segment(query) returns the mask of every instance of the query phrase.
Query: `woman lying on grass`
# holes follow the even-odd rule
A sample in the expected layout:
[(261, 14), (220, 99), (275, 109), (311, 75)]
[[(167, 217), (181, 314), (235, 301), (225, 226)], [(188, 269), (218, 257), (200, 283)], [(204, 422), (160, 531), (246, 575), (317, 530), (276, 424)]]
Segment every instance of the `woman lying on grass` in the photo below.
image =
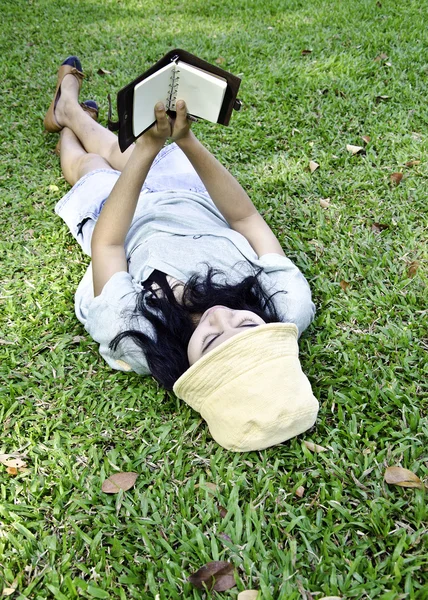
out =
[(314, 309), (308, 284), (296, 266), (285, 256), (280, 244), (237, 181), (194, 136), (184, 102), (178, 101), (175, 120), (168, 116), (162, 103), (155, 106), (156, 124), (139, 138), (133, 147), (121, 154), (115, 135), (96, 122), (98, 111), (93, 100), (79, 105), (78, 97), (83, 77), (81, 64), (76, 57), (70, 57), (60, 66), (55, 96), (43, 122), (48, 132), (61, 132), (60, 149), (62, 174), (73, 187), (55, 208), (92, 262), (77, 289), (75, 300), (76, 315), (99, 346), (100, 352), (111, 367), (144, 375), (151, 373), (163, 387), (173, 391), (204, 417), (216, 442), (234, 451), (262, 449), (298, 435), (314, 424), (319, 406), (299, 363), (297, 338), (313, 319)]

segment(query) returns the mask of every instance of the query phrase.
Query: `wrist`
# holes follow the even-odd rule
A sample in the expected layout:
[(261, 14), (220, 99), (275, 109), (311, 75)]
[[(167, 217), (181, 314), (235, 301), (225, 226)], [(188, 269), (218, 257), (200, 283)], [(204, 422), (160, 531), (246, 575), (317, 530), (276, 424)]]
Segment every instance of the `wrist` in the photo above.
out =
[(162, 148), (165, 144), (165, 140), (161, 139), (146, 137), (144, 135), (138, 138), (135, 145), (138, 152), (150, 155), (154, 158)]
[(184, 151), (188, 148), (190, 148), (199, 142), (193, 132), (190, 129), (187, 134), (179, 139), (175, 140), (175, 143)]

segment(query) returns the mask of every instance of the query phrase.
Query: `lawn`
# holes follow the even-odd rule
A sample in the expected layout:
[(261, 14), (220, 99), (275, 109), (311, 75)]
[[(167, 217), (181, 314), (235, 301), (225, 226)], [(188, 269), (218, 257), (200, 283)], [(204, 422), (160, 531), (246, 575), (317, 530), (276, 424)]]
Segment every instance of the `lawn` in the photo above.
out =
[[(0, 464), (0, 595), (15, 599), (122, 599), (236, 598), (244, 589), (260, 590), (258, 600), (320, 600), (324, 597), (391, 600), (428, 598), (427, 497), (423, 488), (405, 488), (384, 482), (385, 468), (399, 465), (428, 482), (426, 261), (428, 148), (426, 0), (353, 0), (228, 0), (113, 1), (0, 0), (1, 26), (1, 193), (0, 452), (23, 454), (26, 468), (14, 475)], [(101, 105), (101, 122), (107, 122), (107, 99), (174, 47), (183, 48), (240, 76), (243, 107), (227, 128), (199, 122), (194, 131), (243, 184), (289, 254), (309, 280), (318, 312), (315, 321), (301, 339), (301, 361), (321, 405), (316, 427), (288, 443), (260, 452), (233, 454), (216, 445), (199, 416), (150, 379), (110, 370), (73, 314), (73, 294), (88, 262), (52, 208), (68, 188), (53, 152), (57, 139), (43, 132), (42, 119), (52, 97), (59, 63), (70, 53), (80, 56), (86, 76), (81, 98), (95, 98)], [(221, 593), (196, 590), (186, 579), (208, 561), (226, 560), (235, 566), (236, 587)], [(100, 490), (104, 478), (123, 470), (139, 473), (133, 489), (109, 496)], [(319, 453), (307, 441), (324, 447)], [(346, 146), (363, 147), (354, 154)], [(310, 161), (320, 166), (311, 172)]]

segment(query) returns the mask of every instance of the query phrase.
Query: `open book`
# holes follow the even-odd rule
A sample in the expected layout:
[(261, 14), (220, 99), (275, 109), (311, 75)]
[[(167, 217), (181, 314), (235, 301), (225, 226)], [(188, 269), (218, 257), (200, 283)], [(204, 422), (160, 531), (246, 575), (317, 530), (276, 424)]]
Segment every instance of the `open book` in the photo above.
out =
[(225, 125), (228, 125), (233, 109), (240, 110), (241, 102), (236, 98), (241, 79), (216, 66), (212, 65), (183, 50), (175, 49), (166, 55), (151, 68), (131, 83), (120, 90), (117, 97), (118, 123), (112, 123), (109, 111), (109, 129), (119, 131), (119, 145), (122, 152), (155, 122), (154, 107), (157, 102), (163, 102), (171, 115), (175, 110), (177, 99), (185, 100), (189, 115)]

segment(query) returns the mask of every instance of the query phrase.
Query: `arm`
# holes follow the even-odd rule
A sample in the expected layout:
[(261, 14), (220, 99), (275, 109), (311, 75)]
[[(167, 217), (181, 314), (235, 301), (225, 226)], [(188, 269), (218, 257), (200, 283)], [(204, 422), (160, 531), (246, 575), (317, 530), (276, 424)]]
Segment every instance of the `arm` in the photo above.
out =
[(177, 104), (177, 116), (173, 126), (172, 138), (183, 151), (192, 164), (205, 186), (212, 200), (228, 222), (231, 228), (242, 234), (248, 241), (259, 256), (270, 253), (285, 255), (277, 239), (270, 228), (259, 213), (246, 193), (239, 183), (197, 139), (191, 131), (188, 123), (185, 103), (180, 108), (180, 100)]
[(171, 132), (171, 126), (164, 108), (160, 109), (156, 106), (155, 113), (157, 121), (155, 125), (137, 140), (135, 147), (125, 167), (103, 207), (94, 229), (91, 244), (92, 267), (93, 273), (94, 295), (99, 296), (105, 284), (116, 272), (127, 271), (127, 261), (124, 247), (125, 239), (134, 215), (140, 192), (153, 161)]

